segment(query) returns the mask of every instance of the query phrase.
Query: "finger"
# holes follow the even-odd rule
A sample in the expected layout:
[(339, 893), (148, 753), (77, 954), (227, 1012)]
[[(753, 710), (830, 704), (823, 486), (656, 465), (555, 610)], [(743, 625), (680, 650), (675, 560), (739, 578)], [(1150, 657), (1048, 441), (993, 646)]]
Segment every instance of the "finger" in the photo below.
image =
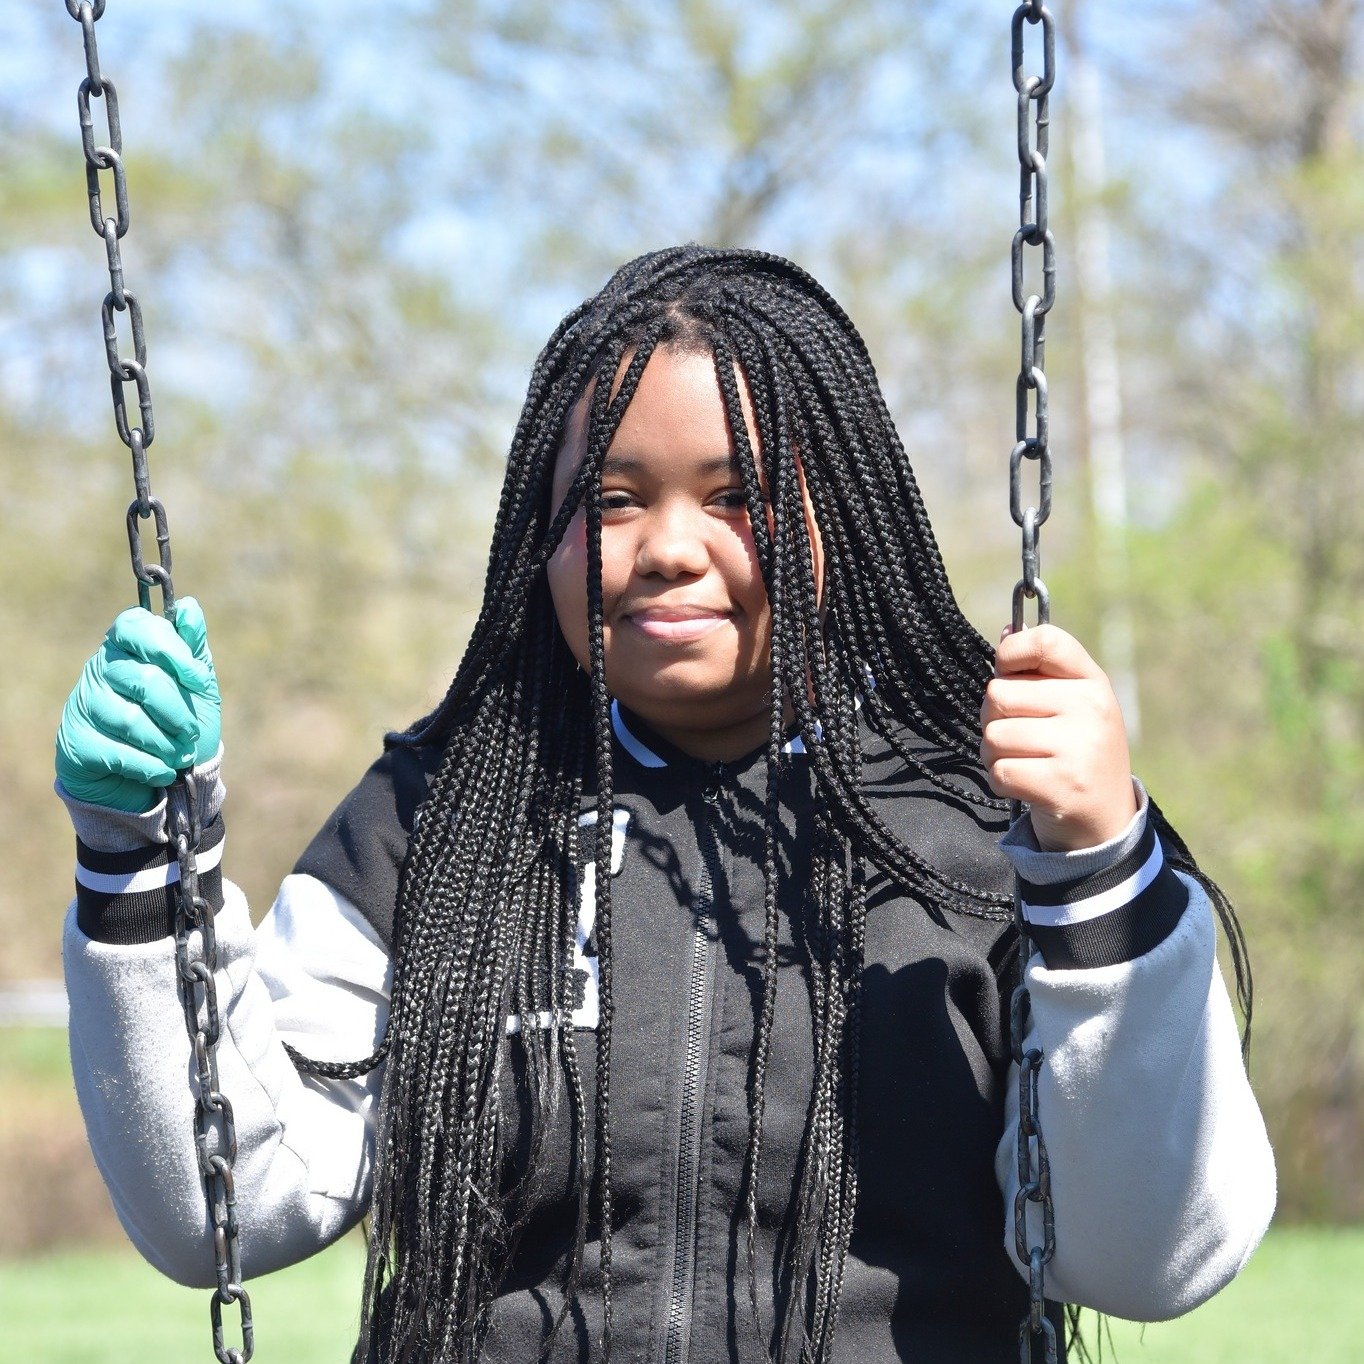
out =
[(143, 661), (160, 667), (190, 692), (201, 695), (206, 694), (211, 687), (213, 675), (209, 666), (195, 657), (191, 648), (179, 635), (169, 621), (140, 607), (134, 607), (121, 613), (115, 620), (106, 638), (107, 642)]
[(74, 769), (93, 777), (115, 775), (148, 787), (168, 786), (174, 781), (176, 773), (171, 766), (141, 749), (101, 733), (97, 742), (82, 741), (77, 747), (72, 742), (64, 726), (57, 735), (58, 754)]
[(1048, 624), (1011, 632), (1001, 639), (996, 650), (996, 676), (1033, 673), (1054, 678), (1087, 678), (1104, 676), (1103, 672), (1075, 637), (1057, 627)]
[(1072, 679), (1056, 679), (1038, 676), (1012, 676), (1004, 678), (994, 678), (987, 684), (982, 712), (982, 723), (988, 723), (994, 719), (1025, 717), (1051, 717), (1066, 713), (1074, 704)]
[(987, 765), (987, 779), (996, 796), (1032, 804), (1044, 803), (1048, 789), (1048, 775), (1050, 760), (1044, 757), (1008, 757), (999, 759)]
[(1055, 757), (1054, 728), (1044, 720), (1024, 718), (995, 720), (986, 726), (982, 739), (982, 760), (987, 766), (992, 763), (1013, 758)]
[(85, 709), (88, 721), (97, 732), (120, 747), (127, 747), (141, 752), (154, 761), (156, 772), (166, 767), (171, 769), (193, 765), (195, 740), (183, 735), (168, 735), (142, 707), (106, 688), (94, 693), (88, 700)]
[(113, 649), (108, 649), (105, 656), (109, 658), (103, 669), (103, 678), (108, 687), (133, 704), (141, 707), (155, 724), (168, 735), (194, 743), (200, 735), (200, 726), (184, 692), (173, 678), (160, 668)]
[(178, 599), (176, 606), (175, 631), (187, 645), (196, 659), (208, 667), (212, 667), (212, 656), (208, 646), (204, 614), (196, 598), (191, 596)]
[(107, 750), (108, 769), (111, 773), (150, 787), (164, 787), (173, 784), (177, 774), (174, 769), (155, 760), (151, 755), (131, 746), (114, 743)]

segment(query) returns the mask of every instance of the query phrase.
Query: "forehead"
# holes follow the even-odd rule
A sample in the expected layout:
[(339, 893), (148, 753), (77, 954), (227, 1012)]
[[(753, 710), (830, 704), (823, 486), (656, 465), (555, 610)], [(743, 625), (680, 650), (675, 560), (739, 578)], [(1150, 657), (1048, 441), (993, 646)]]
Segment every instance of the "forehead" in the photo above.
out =
[[(713, 356), (708, 353), (661, 347), (651, 355), (614, 436), (604, 466), (604, 473), (664, 476), (672, 473), (705, 474), (730, 468), (734, 462), (734, 448)], [(571, 410), (555, 467), (555, 494), (562, 495), (585, 453), (593, 389), (591, 385)], [(736, 365), (740, 401), (749, 438), (756, 451), (758, 438), (745, 378)], [(615, 379), (618, 385), (631, 357), (625, 356)]]

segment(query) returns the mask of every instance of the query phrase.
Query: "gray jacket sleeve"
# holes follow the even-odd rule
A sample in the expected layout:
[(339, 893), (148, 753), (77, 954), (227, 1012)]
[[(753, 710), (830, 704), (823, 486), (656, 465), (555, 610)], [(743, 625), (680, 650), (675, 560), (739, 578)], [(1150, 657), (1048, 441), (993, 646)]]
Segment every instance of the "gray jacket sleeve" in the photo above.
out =
[[(1046, 1274), (1046, 1296), (1136, 1320), (1162, 1320), (1190, 1311), (1237, 1275), (1265, 1233), (1275, 1205), (1275, 1167), (1265, 1127), (1243, 1065), (1234, 1013), (1216, 960), (1214, 911), (1201, 885), (1164, 865), (1159, 843), (1146, 828), (1146, 799), (1139, 789), (1141, 808), (1131, 827), (1110, 846), (1077, 854), (1042, 853), (1017, 824), (1004, 847), (1023, 879), (1025, 917), (1037, 920), (1041, 951), (1026, 968), (1032, 1014), (1023, 1045), (1043, 1051), (1038, 1109), (1051, 1168), (1056, 1248)], [(1005, 1202), (1005, 1243), (1024, 1278), (1028, 1268), (1015, 1253), (1014, 1207), (1018, 1178), (1018, 1067), (1012, 1066), (996, 1169)], [(1041, 1245), (1041, 1211), (1027, 1204), (1028, 1246)]]
[[(289, 876), (260, 927), (253, 930), (244, 897), (226, 881), (217, 918), (218, 962), (216, 981), (223, 1023), (218, 1053), (220, 1087), (233, 1106), (238, 1142), (236, 1181), (243, 1274), (252, 1277), (302, 1259), (339, 1237), (362, 1217), (370, 1195), (374, 1114), (383, 1067), (358, 1080), (317, 1082), (300, 1077), (282, 1046), (285, 1041), (320, 1059), (352, 1060), (371, 1053), (386, 1024), (390, 981), (389, 959), (373, 928), (344, 897), (311, 876)], [(177, 991), (174, 940), (163, 934), (146, 941), (99, 941), (82, 929), (74, 901), (65, 922), (64, 949), (73, 1072), (92, 1151), (129, 1238), (153, 1265), (182, 1284), (209, 1287), (215, 1283), (209, 1220), (193, 1142), (192, 1058)], [(126, 818), (72, 804), (83, 855), (93, 862), (101, 849), (113, 857), (157, 835), (157, 812)]]

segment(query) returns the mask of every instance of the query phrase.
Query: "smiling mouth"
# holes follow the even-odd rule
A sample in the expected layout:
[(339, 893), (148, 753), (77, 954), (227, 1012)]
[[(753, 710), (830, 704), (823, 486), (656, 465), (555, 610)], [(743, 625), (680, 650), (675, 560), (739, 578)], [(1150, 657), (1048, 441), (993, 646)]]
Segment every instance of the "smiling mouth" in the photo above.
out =
[(699, 639), (731, 620), (730, 613), (712, 612), (682, 614), (669, 613), (665, 614), (651, 613), (627, 614), (624, 619), (648, 638), (657, 642), (673, 644), (686, 644)]

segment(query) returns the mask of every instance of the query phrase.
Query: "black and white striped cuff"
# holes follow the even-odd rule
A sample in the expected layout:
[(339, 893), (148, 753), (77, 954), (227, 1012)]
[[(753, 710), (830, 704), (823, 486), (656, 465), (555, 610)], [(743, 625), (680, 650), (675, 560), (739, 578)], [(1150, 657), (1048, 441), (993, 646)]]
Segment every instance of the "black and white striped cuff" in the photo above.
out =
[(1172, 932), (1188, 903), (1188, 888), (1165, 862), (1163, 850), (1150, 821), (1135, 847), (1111, 867), (1076, 880), (1047, 885), (1020, 881), (1023, 915), (1048, 967), (1063, 969), (1102, 967), (1132, 960), (1152, 950)]
[[(151, 845), (128, 851), (104, 852), (90, 847), (78, 839), (75, 871), (78, 927), (92, 940), (118, 945), (131, 945), (152, 942), (174, 933), (175, 897), (172, 889), (180, 882), (180, 869), (167, 844)], [(220, 816), (205, 829), (196, 858), (200, 893), (215, 911), (222, 906), (222, 878), (220, 866), (224, 842), (224, 824)]]

